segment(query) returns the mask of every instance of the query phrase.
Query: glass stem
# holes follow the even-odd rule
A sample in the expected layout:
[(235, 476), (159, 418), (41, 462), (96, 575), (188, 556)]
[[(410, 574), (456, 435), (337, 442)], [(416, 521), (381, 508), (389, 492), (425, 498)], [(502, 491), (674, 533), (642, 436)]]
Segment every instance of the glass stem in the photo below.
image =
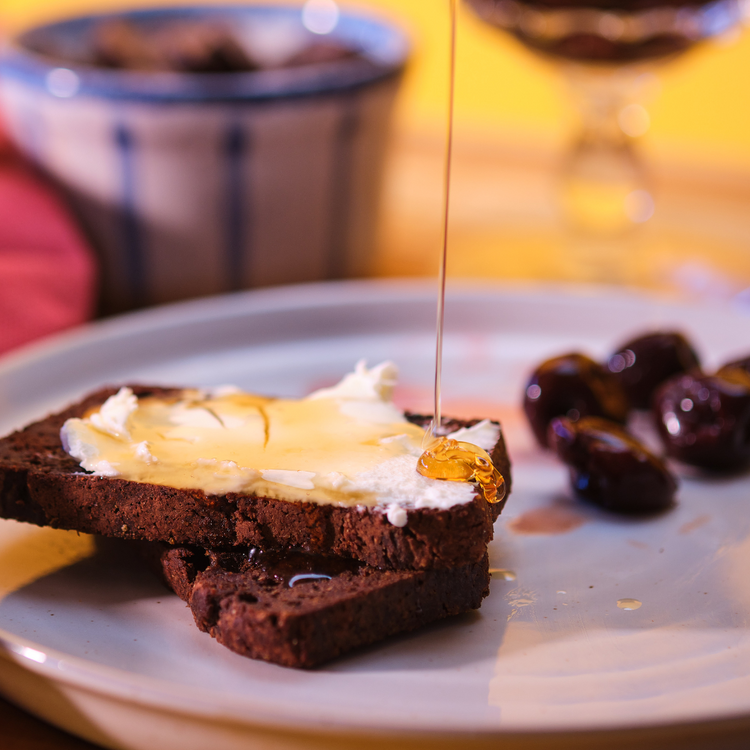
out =
[(595, 68), (591, 66), (567, 65), (566, 73), (581, 120), (580, 130), (563, 164), (562, 175), (563, 204), (567, 220), (577, 232), (602, 237), (621, 235), (649, 218), (653, 210), (653, 203), (647, 175), (637, 151), (636, 141), (649, 127), (648, 113), (638, 100), (644, 77), (642, 70), (626, 68)]

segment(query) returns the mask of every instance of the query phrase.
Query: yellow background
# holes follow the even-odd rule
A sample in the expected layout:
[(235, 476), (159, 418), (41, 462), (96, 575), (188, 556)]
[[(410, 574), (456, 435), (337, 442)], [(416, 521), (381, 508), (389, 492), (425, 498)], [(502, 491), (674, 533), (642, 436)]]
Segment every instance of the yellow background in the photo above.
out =
[[(654, 219), (634, 236), (603, 244), (580, 242), (565, 228), (555, 193), (557, 168), (577, 121), (559, 71), (463, 10), (460, 14), (456, 94), (456, 144), (451, 219), (450, 273), (456, 276), (611, 281), (725, 298), (750, 285), (750, 35), (741, 30), (709, 42), (657, 69), (658, 82), (648, 103), (652, 125), (640, 144), (651, 173), (658, 207)], [(440, 245), (442, 166), (448, 79), (448, 0), (363, 0), (355, 5), (397, 19), (413, 34), (414, 56), (397, 109), (395, 147), (388, 174), (379, 252), (372, 265), (377, 275), (434, 274)], [(76, 13), (151, 4), (140, 0), (5, 0), (0, 5), (0, 21), (8, 34), (36, 22)]]
[[(650, 149), (659, 148), (694, 158), (703, 158), (750, 167), (750, 36), (738, 32), (703, 46), (660, 70), (661, 91), (651, 104), (652, 127), (647, 139)], [(551, 67), (528, 54), (515, 43), (478, 23), (464, 11), (460, 27), (457, 98), (459, 121), (475, 128), (501, 130), (510, 137), (541, 137), (553, 142), (563, 140), (571, 117), (562, 83)], [(444, 120), (447, 56), (447, 0), (365, 0), (358, 6), (371, 8), (398, 19), (412, 31), (416, 44), (416, 54), (403, 99), (400, 122), (409, 126), (442, 125)], [(5, 30), (13, 30), (35, 22), (79, 12), (148, 4), (141, 1), (85, 0), (3, 0), (0, 11)]]

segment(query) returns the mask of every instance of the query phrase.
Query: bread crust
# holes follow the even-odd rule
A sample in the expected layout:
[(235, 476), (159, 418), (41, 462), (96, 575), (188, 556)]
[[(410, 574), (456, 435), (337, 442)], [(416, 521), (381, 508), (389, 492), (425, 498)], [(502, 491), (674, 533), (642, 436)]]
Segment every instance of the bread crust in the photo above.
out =
[[(381, 508), (342, 507), (231, 493), (219, 496), (207, 495), (202, 490), (186, 490), (87, 474), (62, 448), (58, 432), (67, 418), (80, 417), (115, 393), (117, 388), (103, 388), (61, 412), (52, 415), (0, 440), (0, 516), (42, 525), (128, 539), (197, 545), (206, 548), (253, 544), (268, 550), (296, 547), (311, 553), (354, 558), (375, 567), (398, 569), (452, 568), (481, 561), (493, 534), (493, 525), (506, 500), (492, 505), (477, 493), (472, 502), (447, 509), (408, 509), (408, 522), (403, 528), (392, 525)], [(510, 464), (502, 434), (491, 455), (510, 492)], [(137, 396), (170, 396), (182, 389), (130, 385)], [(479, 421), (445, 420), (444, 425), (451, 430)], [(425, 426), (430, 418), (412, 414), (408, 419)]]

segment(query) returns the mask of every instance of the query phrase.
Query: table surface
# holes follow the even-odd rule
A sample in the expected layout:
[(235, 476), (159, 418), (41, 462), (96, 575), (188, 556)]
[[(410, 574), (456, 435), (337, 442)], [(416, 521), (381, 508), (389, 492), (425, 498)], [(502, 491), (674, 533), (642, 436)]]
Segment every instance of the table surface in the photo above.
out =
[(2, 727), (2, 745), (5, 750), (69, 750), (94, 750), (95, 746), (50, 726), (0, 698), (0, 727)]

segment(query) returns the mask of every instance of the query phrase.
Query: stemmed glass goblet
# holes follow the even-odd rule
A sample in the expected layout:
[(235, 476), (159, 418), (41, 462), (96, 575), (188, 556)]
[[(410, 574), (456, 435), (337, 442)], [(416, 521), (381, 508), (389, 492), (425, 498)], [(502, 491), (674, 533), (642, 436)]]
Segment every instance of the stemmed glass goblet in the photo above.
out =
[(648, 176), (634, 143), (648, 128), (648, 114), (640, 100), (644, 89), (653, 78), (650, 68), (685, 51), (701, 41), (731, 29), (741, 18), (740, 0), (515, 0), (465, 0), (482, 20), (514, 36), (530, 49), (557, 63), (566, 76), (581, 119), (581, 127), (563, 163), (561, 178), (563, 214), (576, 233), (579, 256), (582, 247), (585, 258), (578, 258), (590, 280), (622, 281), (622, 262), (603, 247), (650, 218), (655, 209)]

